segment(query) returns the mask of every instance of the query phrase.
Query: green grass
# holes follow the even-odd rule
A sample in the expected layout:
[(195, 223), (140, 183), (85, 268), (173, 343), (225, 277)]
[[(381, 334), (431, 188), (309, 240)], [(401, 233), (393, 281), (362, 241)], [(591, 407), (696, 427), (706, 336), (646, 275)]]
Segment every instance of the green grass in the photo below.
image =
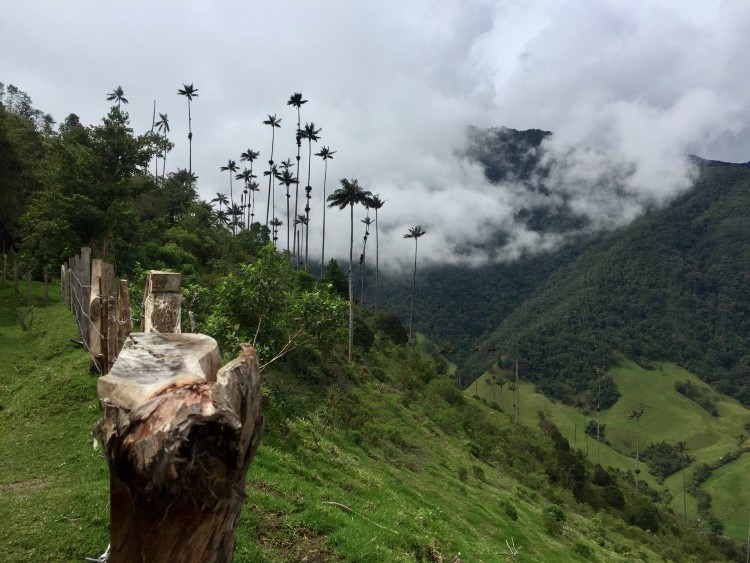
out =
[[(504, 561), (507, 541), (521, 548), (517, 560), (550, 562), (660, 560), (659, 552), (681, 561), (698, 561), (708, 544), (696, 536), (675, 537), (669, 531), (675, 524), (665, 515), (665, 533), (652, 534), (626, 524), (614, 514), (595, 511), (574, 501), (571, 493), (550, 484), (543, 467), (551, 444), (533, 431), (471, 399), (459, 411), (432, 395), (420, 378), (430, 376), (429, 363), (416, 354), (408, 364), (406, 349), (381, 342), (353, 368), (332, 361), (328, 368), (339, 371), (322, 386), (300, 382), (290, 364), (265, 375), (265, 410), (269, 426), (249, 474), (247, 499), (237, 533), (237, 562), (330, 561), (367, 562), (433, 560), (440, 554), (448, 559), (460, 553), (464, 561)], [(47, 304), (40, 299), (41, 287), (35, 285), (35, 319), (30, 331), (24, 333), (15, 322), (18, 301), (10, 287), (0, 288), (0, 513), (0, 561), (76, 561), (102, 553), (108, 542), (108, 470), (101, 451), (93, 446), (92, 430), (99, 416), (95, 377), (89, 373), (86, 354), (68, 340), (77, 338), (72, 315), (58, 302)], [(470, 454), (472, 438), (462, 428), (478, 416), (506, 441), (495, 462), (487, 462)], [(544, 511), (552, 504), (562, 506), (567, 518), (556, 533), (549, 530)]]
[[(706, 386), (697, 377), (672, 363), (656, 363), (654, 369), (647, 370), (630, 361), (625, 361), (608, 372), (617, 384), (622, 396), (614, 406), (601, 412), (601, 421), (605, 426), (605, 437), (609, 444), (600, 444), (600, 461), (603, 466), (631, 470), (635, 468), (636, 424), (627, 417), (633, 409), (644, 408), (644, 413), (640, 420), (640, 451), (652, 443), (662, 441), (673, 444), (685, 440), (693, 463), (685, 470), (688, 483), (692, 476), (692, 468), (698, 463), (712, 463), (727, 453), (747, 444), (744, 427), (750, 422), (750, 411), (733, 399), (714, 392), (720, 417), (715, 417), (674, 389), (674, 382), (688, 380), (697, 385)], [(586, 437), (582, 430), (584, 426), (584, 415), (568, 405), (553, 401), (535, 391), (533, 385), (521, 381), (521, 420), (535, 427), (539, 410), (555, 423), (572, 446), (576, 442), (577, 449), (586, 451)], [(644, 463), (640, 478), (658, 491), (667, 491), (672, 498), (669, 506), (678, 514), (683, 514), (682, 472), (674, 473), (661, 484), (648, 472)], [(713, 496), (712, 511), (723, 521), (722, 515), (732, 515), (739, 497), (722, 493), (707, 484), (702, 487)], [(725, 465), (718, 471), (730, 482), (749, 484), (746, 456)], [(465, 391), (473, 396), (478, 389), (478, 395), (488, 401), (492, 400), (493, 387), (485, 383), (488, 378), (497, 374), (510, 378), (511, 374), (495, 367)], [(696, 499), (688, 494), (687, 505), (689, 522), (698, 522)], [(726, 520), (727, 532), (738, 538), (746, 537), (747, 530)], [(596, 440), (588, 437), (588, 458), (596, 463)], [(512, 412), (512, 397), (506, 386), (503, 392), (506, 410)], [(499, 403), (499, 388), (495, 388), (495, 400)], [(596, 418), (594, 410), (586, 418)], [(747, 500), (743, 506), (750, 506)]]
[(747, 538), (750, 521), (750, 454), (745, 453), (738, 459), (714, 471), (713, 475), (706, 481), (703, 487), (712, 497), (712, 511), (725, 525), (727, 534), (740, 538)]

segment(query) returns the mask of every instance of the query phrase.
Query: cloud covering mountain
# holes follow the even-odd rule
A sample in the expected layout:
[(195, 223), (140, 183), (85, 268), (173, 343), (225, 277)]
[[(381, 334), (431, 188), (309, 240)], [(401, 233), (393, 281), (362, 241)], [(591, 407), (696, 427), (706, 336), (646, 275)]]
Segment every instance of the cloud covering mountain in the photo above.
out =
[[(186, 102), (175, 93), (182, 84), (194, 82), (200, 93), (193, 106), (194, 166), (204, 198), (228, 189), (228, 181), (218, 168), (250, 147), (261, 151), (264, 162), (270, 149), (270, 131), (262, 123), (269, 113), (282, 117), (275, 160), (296, 156), (296, 116), (286, 102), (292, 92), (301, 91), (308, 100), (301, 118), (322, 127), (320, 144), (339, 152), (329, 164), (329, 192), (339, 177), (353, 177), (388, 201), (381, 212), (381, 249), (390, 264), (408, 263), (413, 248), (402, 236), (409, 226), (421, 224), (429, 233), (419, 241), (424, 259), (474, 263), (559, 244), (561, 234), (535, 232), (519, 214), (533, 196), (518, 183), (490, 184), (478, 164), (465, 158), (467, 125), (537, 128), (555, 132), (544, 144), (543, 160), (549, 167), (549, 194), (536, 193), (537, 204), (557, 205), (562, 199), (594, 229), (622, 225), (651, 205), (661, 205), (689, 187), (693, 171), (685, 156), (690, 153), (721, 160), (750, 160), (748, 37), (750, 6), (745, 1), (609, 0), (418, 0), (414, 2), (228, 2), (137, 1), (119, 5), (74, 0), (66, 3), (9, 2), (0, 19), (0, 46), (7, 54), (0, 79), (26, 90), (40, 108), (61, 120), (72, 111), (91, 124), (107, 111), (106, 93), (121, 83), (131, 104), (127, 105), (136, 131), (150, 129), (153, 103), (170, 117), (175, 150), (167, 162), (187, 165)], [(314, 160), (311, 244), (320, 239), (323, 163)], [(346, 214), (333, 210), (329, 214), (328, 233), (349, 231)], [(334, 236), (327, 243), (330, 254), (345, 255), (348, 236)], [(507, 234), (505, 251), (491, 251), (501, 226)]]

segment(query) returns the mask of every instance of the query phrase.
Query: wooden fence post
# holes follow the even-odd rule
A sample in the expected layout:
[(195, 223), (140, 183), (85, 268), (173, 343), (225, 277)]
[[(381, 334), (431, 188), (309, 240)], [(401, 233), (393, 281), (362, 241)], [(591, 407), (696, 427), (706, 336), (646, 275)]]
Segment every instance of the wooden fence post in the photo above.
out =
[(181, 277), (179, 273), (156, 271), (151, 270), (148, 275), (144, 300), (144, 309), (142, 327), (143, 332), (181, 333), (181, 296), (180, 291)]
[(184, 563), (230, 563), (233, 556), (237, 525), (243, 504), (246, 475), (260, 441), (263, 428), (260, 399), (260, 374), (255, 350), (244, 346), (242, 355), (221, 368), (218, 346), (212, 338), (199, 334), (132, 333), (128, 338), (109, 374), (98, 379), (97, 388), (102, 408), (102, 417), (98, 425), (110, 470), (110, 563), (178, 561)]
[(118, 304), (118, 320), (117, 341), (116, 352), (118, 355), (123, 346), (126, 339), (132, 331), (132, 323), (129, 294), (127, 280), (121, 279), (119, 281)]
[(80, 312), (80, 325), (82, 328), (82, 338), (86, 350), (90, 350), (89, 331), (90, 323), (90, 301), (91, 279), (91, 249), (87, 247), (82, 247), (80, 257), (77, 263), (78, 267), (76, 274), (78, 278), (78, 282), (77, 286), (78, 292), (77, 298), (79, 302)]
[(89, 349), (92, 359), (92, 364), (96, 362), (95, 368), (103, 375), (109, 372), (109, 359), (114, 357), (114, 341), (110, 334), (112, 325), (109, 313), (110, 309), (109, 304), (114, 298), (115, 288), (114, 267), (99, 259), (93, 259), (91, 263), (91, 290), (87, 296), (90, 312), (90, 323), (88, 327), (89, 343)]
[(62, 264), (60, 268), (60, 300), (66, 304), (66, 306), (68, 305), (67, 300), (67, 268), (66, 264)]

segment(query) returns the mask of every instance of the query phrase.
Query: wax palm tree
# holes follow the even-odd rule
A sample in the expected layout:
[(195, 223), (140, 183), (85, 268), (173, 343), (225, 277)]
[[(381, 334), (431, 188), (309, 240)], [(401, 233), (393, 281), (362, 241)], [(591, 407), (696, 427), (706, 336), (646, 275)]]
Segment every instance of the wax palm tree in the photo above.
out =
[(412, 344), (413, 324), (413, 318), (415, 298), (416, 284), (418, 239), (427, 233), (422, 229), (421, 225), (417, 225), (417, 226), (410, 228), (407, 234), (405, 234), (403, 238), (412, 238), (415, 242), (415, 255), (413, 279), (413, 286), (410, 319), (409, 343), (410, 349)]
[[(311, 122), (306, 124), (305, 127), (302, 131), (297, 132), (300, 137), (308, 140), (308, 175), (307, 184), (305, 188), (307, 203), (306, 201), (305, 213), (309, 223), (309, 218), (312, 186), (310, 185), (311, 169), (311, 143), (320, 140), (318, 135), (322, 129), (315, 129), (315, 124)], [(309, 231), (309, 227), (306, 231), (305, 244), (305, 271), (307, 271), (308, 265)]]
[(210, 203), (218, 203), (219, 205), (219, 210), (221, 210), (222, 209), (222, 205), (228, 206), (229, 205), (229, 201), (226, 195), (222, 193), (217, 193), (216, 195), (217, 197), (211, 200)]
[(235, 180), (243, 180), (244, 184), (243, 191), (241, 197), (241, 206), (243, 210), (243, 221), (247, 227), (247, 223), (245, 220), (246, 212), (245, 214), (245, 209), (249, 208), (248, 202), (249, 198), (248, 196), (249, 192), (248, 186), (253, 177), (251, 170), (247, 168), (243, 168), (243, 171), (235, 175)]
[(375, 308), (377, 311), (378, 305), (379, 279), (379, 253), (378, 220), (378, 210), (385, 204), (384, 200), (380, 200), (379, 194), (371, 197), (367, 206), (375, 210), (375, 220), (376, 242), (376, 267), (375, 290)]
[(240, 157), (240, 161), (245, 162), (249, 162), (250, 166), (250, 175), (251, 177), (248, 183), (248, 190), (253, 191), (252, 198), (252, 206), (248, 206), (251, 212), (247, 219), (249, 219), (248, 224), (252, 222), (252, 215), (254, 215), (254, 209), (253, 209), (255, 197), (254, 191), (250, 187), (251, 182), (252, 184), (252, 179), (256, 177), (253, 173), (253, 164), (256, 159), (260, 156), (260, 153), (251, 149), (247, 149), (245, 152), (241, 153)]
[(164, 114), (160, 113), (160, 120), (155, 123), (158, 131), (163, 131), (164, 135), (164, 146), (163, 167), (162, 180), (164, 180), (165, 175), (166, 157), (168, 148), (168, 144), (167, 135), (170, 130), (168, 116), (165, 112)]
[(353, 291), (353, 280), (352, 276), (353, 266), (353, 210), (355, 204), (363, 204), (366, 199), (371, 196), (371, 192), (363, 189), (358, 183), (357, 179), (340, 179), (341, 187), (334, 191), (327, 199), (329, 203), (329, 207), (337, 207), (342, 210), (349, 206), (350, 208), (350, 240), (349, 263), (349, 332), (348, 353), (349, 361), (352, 362), (353, 340), (353, 324), (354, 314)]
[(269, 220), (270, 208), (273, 186), (272, 188), (272, 183), (274, 176), (273, 166), (274, 167), (273, 155), (275, 139), (275, 128), (280, 128), (281, 119), (277, 119), (275, 114), (272, 116), (268, 114), (268, 119), (263, 121), (263, 124), (269, 125), (272, 130), (272, 139), (271, 152), (269, 161), (269, 169), (267, 174), (269, 178), (268, 194), (266, 220), (266, 226), (268, 226)]
[(189, 170), (192, 174), (192, 144), (191, 111), (191, 103), (194, 98), (198, 97), (198, 89), (194, 87), (192, 83), (188, 85), (183, 83), (183, 88), (178, 90), (178, 94), (186, 97), (188, 102), (189, 124), (189, 131), (188, 135), (189, 143)]
[[(360, 291), (360, 304), (364, 307), (364, 297), (365, 295), (364, 290), (365, 286), (364, 282), (366, 263), (366, 247), (369, 234), (369, 227), (374, 221), (368, 216), (360, 222), (365, 223), (365, 233), (363, 239), (363, 249), (361, 258), (360, 269), (361, 288)], [(369, 203), (369, 197), (368, 200), (365, 204), (369, 212), (369, 206), (366, 205)]]
[(230, 217), (226, 210), (221, 209), (214, 211), (213, 216), (214, 221), (221, 226), (226, 226), (231, 222)]
[(250, 207), (250, 224), (254, 223), (255, 209), (255, 193), (260, 190), (259, 184), (256, 182), (249, 182), (248, 188), (252, 194), (251, 202)]
[(277, 243), (278, 235), (278, 227), (282, 225), (283, 225), (283, 223), (279, 218), (275, 217), (268, 223), (272, 226), (273, 240), (274, 247), (276, 247)]
[(106, 99), (109, 101), (117, 101), (118, 112), (121, 108), (121, 103), (128, 104), (128, 100), (124, 96), (124, 90), (119, 84), (116, 89), (114, 89), (112, 93), (108, 94)]
[[(296, 162), (297, 166), (295, 178), (296, 179), (294, 216), (296, 217), (298, 214), (299, 178), (301, 145), (301, 138), (300, 134), (301, 126), (300, 112), (301, 106), (308, 102), (304, 100), (301, 93), (295, 92), (290, 97), (286, 104), (296, 108), (298, 117), (296, 131), (296, 139), (297, 149)], [(295, 254), (299, 252), (296, 239), (296, 227), (295, 225), (294, 234), (294, 240), (293, 245), (294, 249), (293, 253)]]
[(283, 170), (276, 176), (277, 180), (286, 187), (286, 200), (287, 222), (287, 252), (291, 251), (290, 250), (290, 193), (289, 188), (297, 182), (297, 181), (289, 169), (292, 166), (289, 160), (289, 166), (285, 166)]
[(333, 155), (338, 151), (331, 151), (329, 147), (323, 146), (316, 156), (320, 156), (324, 162), (324, 175), (323, 198), (323, 225), (322, 246), (321, 269), (321, 278), (323, 277), (325, 265), (325, 238), (326, 216), (326, 197), (327, 169), (327, 161), (333, 158)]
[(682, 469), (683, 483), (683, 496), (684, 518), (684, 526), (687, 527), (687, 517), (686, 494), (686, 485), (685, 466), (689, 463), (690, 459), (688, 453), (688, 449), (684, 441), (679, 441), (676, 446), (677, 453), (683, 461), (681, 471)]
[(644, 409), (642, 408), (632, 409), (628, 416), (628, 419), (636, 421), (637, 436), (636, 445), (636, 463), (634, 475), (635, 475), (635, 489), (637, 493), (638, 487), (638, 477), (640, 472), (639, 465), (639, 418), (644, 414)]
[[(232, 209), (234, 207), (232, 178), (234, 173), (236, 173), (238, 169), (235, 161), (231, 159), (228, 159), (228, 165), (220, 167), (220, 171), (229, 171), (230, 193), (230, 205)], [(234, 227), (233, 229), (233, 235), (235, 232)]]

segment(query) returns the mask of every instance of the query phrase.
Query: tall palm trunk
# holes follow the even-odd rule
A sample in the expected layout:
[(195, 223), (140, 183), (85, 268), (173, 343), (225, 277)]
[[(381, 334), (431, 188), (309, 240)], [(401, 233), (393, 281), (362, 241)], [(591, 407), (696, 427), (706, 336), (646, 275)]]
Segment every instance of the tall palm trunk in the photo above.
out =
[[(156, 122), (155, 118), (156, 114), (156, 100), (154, 100), (153, 106), (152, 125), (151, 129), (151, 133), (153, 133)], [(154, 178), (156, 182), (158, 179), (158, 152), (155, 151), (154, 155), (155, 159), (155, 171)], [(153, 140), (153, 137), (150, 138)]]
[(268, 192), (267, 207), (266, 220), (265, 225), (268, 226), (271, 200), (272, 191), (273, 167), (273, 157), (275, 138), (275, 129), (272, 125), (272, 146), (270, 158), (269, 163), (269, 181)]
[(411, 305), (410, 320), (409, 343), (409, 348), (411, 349), (412, 338), (413, 330), (413, 317), (415, 301), (416, 282), (417, 260), (418, 244), (418, 240), (419, 239), (415, 238), (415, 254), (413, 276), (413, 284)]
[(348, 354), (348, 358), (350, 362), (352, 361), (353, 339), (353, 323), (354, 313), (353, 290), (353, 219), (353, 211), (354, 203), (350, 203), (350, 240), (349, 263), (349, 270), (348, 274), (349, 282), (349, 331)]
[(326, 192), (327, 170), (327, 160), (325, 160), (324, 176), (323, 197), (323, 220), (322, 227), (323, 231), (322, 238), (321, 270), (321, 279), (324, 275), (325, 263), (325, 239), (326, 217)]
[(166, 128), (165, 127), (164, 142), (164, 149), (163, 166), (162, 179), (164, 182), (165, 176), (166, 160), (168, 147), (167, 134)]
[(514, 408), (516, 421), (518, 421), (520, 417), (520, 400), (519, 377), (518, 347), (518, 342), (516, 339), (515, 362), (515, 386), (516, 388), (514, 392), (515, 394), (515, 403)]
[[(296, 167), (295, 203), (294, 210), (294, 217), (298, 217), (299, 178), (299, 171), (301, 159), (301, 144), (300, 129), (301, 125), (300, 114), (300, 106), (297, 106), (297, 112), (298, 116), (296, 140), (297, 144)], [(297, 240), (297, 227), (295, 224), (294, 229), (294, 241), (293, 254), (298, 254), (300, 251), (299, 243)], [(299, 267), (299, 259), (297, 259), (297, 267)], [(325, 204), (325, 198), (324, 200), (324, 206)]]
[(311, 187), (310, 183), (311, 177), (311, 145), (312, 139), (308, 139), (308, 144), (309, 148), (308, 155), (308, 179), (306, 187), (306, 197), (307, 201), (305, 210), (307, 223), (306, 222), (305, 249), (305, 270), (307, 273), (309, 266), (308, 256), (309, 244), (309, 220), (311, 197)]
[[(234, 209), (233, 196), (232, 172), (231, 170), (230, 170), (229, 174), (230, 186), (230, 210)], [(236, 234), (235, 225), (234, 223), (232, 226), (232, 230), (233, 234)]]
[(378, 209), (376, 206), (375, 210), (376, 240), (376, 268), (375, 291), (375, 309), (377, 312), (378, 306), (378, 293), (379, 271), (379, 253), (378, 220)]
[(189, 170), (190, 176), (192, 179), (192, 139), (191, 116), (191, 102), (188, 98), (189, 120), (189, 133), (188, 137), (189, 139)]

